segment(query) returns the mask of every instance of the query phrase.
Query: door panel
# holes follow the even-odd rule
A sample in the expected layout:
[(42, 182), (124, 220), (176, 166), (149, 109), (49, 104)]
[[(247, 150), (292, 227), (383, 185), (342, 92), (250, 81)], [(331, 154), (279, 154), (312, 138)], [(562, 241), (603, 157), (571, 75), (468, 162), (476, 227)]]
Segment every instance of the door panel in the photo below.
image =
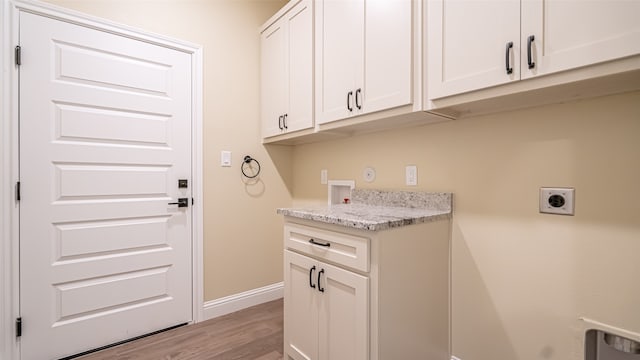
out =
[(318, 349), (318, 318), (317, 285), (314, 289), (309, 285), (317, 283), (318, 265), (316, 261), (304, 256), (285, 250), (285, 304), (284, 335), (285, 347), (284, 351), (287, 355), (296, 360), (308, 360), (317, 359)]
[(191, 179), (191, 59), (189, 54), (28, 13), (20, 13), (20, 43), (23, 50), (23, 61), (20, 70), (20, 174), (23, 193), (20, 205), (20, 306), (25, 327), (20, 342), (22, 359), (54, 359), (96, 348), (191, 320), (191, 209), (167, 204), (179, 197), (191, 197), (190, 189), (177, 189), (177, 179)]
[[(428, 77), (430, 98), (438, 98), (506, 83), (519, 79), (520, 49), (520, 0), (481, 1), (477, 0), (433, 0), (427, 2), (429, 31), (427, 34), (429, 47)], [(513, 47), (510, 51), (510, 64), (514, 71), (509, 75), (506, 70), (506, 51), (508, 42), (513, 42)]]
[(57, 80), (81, 84), (86, 84), (98, 87), (124, 90), (133, 92), (154, 94), (160, 96), (169, 96), (171, 69), (170, 65), (157, 63), (139, 58), (132, 58), (124, 54), (113, 53), (100, 49), (94, 49), (83, 45), (66, 43), (62, 40), (52, 39), (53, 50), (57, 58), (55, 72), (55, 76)]
[(316, 1), (316, 63), (316, 80), (318, 86), (316, 92), (316, 121), (321, 124), (340, 119), (353, 115), (357, 112), (355, 108), (355, 98), (351, 98), (352, 113), (347, 108), (348, 93), (352, 91), (352, 96), (355, 96), (357, 83), (362, 83), (364, 54), (364, 0), (337, 1), (333, 0)]
[(286, 112), (287, 91), (286, 84), (287, 75), (286, 71), (287, 67), (287, 60), (285, 48), (286, 45), (285, 30), (282, 19), (266, 30), (261, 36), (261, 93), (263, 96), (261, 100), (262, 132), (263, 137), (268, 137), (282, 133), (281, 124), (278, 118)]
[(168, 241), (166, 229), (169, 216), (154, 216), (156, 217), (142, 218), (117, 219), (89, 222), (71, 222), (55, 225), (55, 236), (54, 245), (57, 250), (56, 255), (56, 261), (70, 260), (82, 256), (97, 256), (114, 252), (120, 252), (135, 249), (168, 247)]
[(341, 359), (362, 360), (369, 360), (369, 278), (325, 263), (319, 263), (323, 274), (318, 285), (324, 289), (320, 296), (319, 329), (319, 352), (318, 359), (323, 360)]
[(412, 11), (413, 1), (366, 0), (365, 33), (364, 80), (360, 79), (359, 86), (363, 87), (363, 114), (404, 105), (411, 103), (412, 85)]
[[(526, 55), (522, 56), (522, 79), (529, 78), (533, 76), (571, 69), (640, 54), (640, 23), (637, 18), (640, 13), (640, 2), (622, 0), (584, 1), (578, 2), (554, 0), (539, 0), (535, 1), (522, 1), (522, 49), (527, 50), (527, 38), (533, 34), (535, 38), (532, 49), (535, 67), (529, 70)], [(569, 25), (566, 19), (571, 19)]]
[(168, 296), (168, 265), (161, 268), (134, 271), (124, 274), (118, 274), (67, 282), (55, 286), (57, 302), (56, 306), (57, 312), (55, 318), (59, 319), (53, 326), (57, 325), (62, 321), (67, 321), (121, 306), (125, 304), (129, 305), (146, 301), (153, 301), (160, 298), (166, 300)]
[(170, 133), (169, 132), (170, 117), (156, 114), (143, 114), (136, 112), (117, 110), (109, 110), (97, 107), (56, 103), (55, 135), (57, 140), (69, 142), (99, 142), (109, 144), (116, 143), (134, 145), (143, 145), (168, 146)]
[(312, 1), (304, 0), (294, 10), (286, 15), (288, 44), (288, 93), (287, 106), (288, 110), (287, 119), (287, 131), (295, 131), (310, 128), (313, 124), (313, 47), (313, 34)]
[(115, 198), (125, 196), (143, 197), (148, 196), (169, 196), (169, 178), (170, 166), (155, 166), (105, 165), (66, 163), (53, 163), (55, 173), (53, 183), (56, 190), (54, 194), (54, 201), (85, 198), (108, 197)]

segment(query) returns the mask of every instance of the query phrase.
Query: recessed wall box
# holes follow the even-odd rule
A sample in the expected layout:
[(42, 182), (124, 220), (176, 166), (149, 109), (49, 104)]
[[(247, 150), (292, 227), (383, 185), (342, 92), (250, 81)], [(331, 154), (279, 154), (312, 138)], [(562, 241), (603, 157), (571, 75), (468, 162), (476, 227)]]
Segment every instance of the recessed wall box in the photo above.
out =
[(341, 204), (350, 203), (351, 199), (351, 192), (355, 187), (355, 180), (328, 180), (328, 205)]

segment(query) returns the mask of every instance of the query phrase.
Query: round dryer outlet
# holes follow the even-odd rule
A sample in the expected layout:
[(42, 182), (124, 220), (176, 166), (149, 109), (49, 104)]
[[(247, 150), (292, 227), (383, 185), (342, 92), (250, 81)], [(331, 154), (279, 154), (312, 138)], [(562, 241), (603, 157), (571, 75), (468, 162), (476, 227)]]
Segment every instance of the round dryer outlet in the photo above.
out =
[(366, 167), (363, 172), (363, 178), (366, 182), (370, 182), (369, 183), (374, 181), (376, 177), (376, 173), (374, 168), (370, 167)]
[(571, 188), (548, 188), (544, 187), (540, 188), (539, 211), (542, 213), (565, 215), (574, 215), (574, 201), (575, 189)]

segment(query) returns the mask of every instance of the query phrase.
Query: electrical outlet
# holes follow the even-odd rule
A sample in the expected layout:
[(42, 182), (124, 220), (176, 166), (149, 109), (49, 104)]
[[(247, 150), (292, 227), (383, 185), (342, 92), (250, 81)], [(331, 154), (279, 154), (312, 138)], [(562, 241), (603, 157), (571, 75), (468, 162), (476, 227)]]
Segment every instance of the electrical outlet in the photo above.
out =
[(417, 166), (413, 165), (408, 165), (410, 166), (406, 166), (405, 176), (406, 178), (406, 185), (411, 186), (416, 186), (417, 184)]
[(575, 207), (574, 197), (575, 193), (575, 188), (544, 188), (540, 188), (539, 207), (540, 213), (544, 213), (566, 215), (574, 215)]
[(328, 173), (326, 169), (322, 169), (321, 171), (320, 178), (320, 182), (322, 185), (326, 185), (328, 180)]

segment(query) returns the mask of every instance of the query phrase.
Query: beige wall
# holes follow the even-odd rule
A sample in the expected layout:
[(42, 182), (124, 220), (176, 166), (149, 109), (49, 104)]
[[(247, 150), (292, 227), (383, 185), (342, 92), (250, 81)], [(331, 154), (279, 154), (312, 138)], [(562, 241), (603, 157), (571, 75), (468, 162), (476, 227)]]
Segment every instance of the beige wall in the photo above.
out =
[[(283, 5), (286, 1), (250, 0), (151, 1), (147, 0), (49, 0), (49, 2), (161, 34), (170, 36), (202, 45), (204, 54), (204, 210), (205, 224), (204, 233), (205, 301), (211, 300), (268, 285), (282, 281), (282, 220), (275, 212), (275, 208), (290, 205), (291, 198), (282, 178), (273, 165), (271, 158), (260, 142), (259, 121), (259, 27)], [(259, 184), (245, 185), (241, 178), (239, 166), (244, 155), (250, 155), (259, 160), (263, 168)], [(221, 149), (233, 151), (233, 168), (223, 168), (219, 166)], [(271, 154), (286, 175), (287, 152), (275, 148)]]
[[(583, 346), (578, 318), (583, 316), (640, 334), (640, 144), (640, 92), (630, 94), (480, 117), (301, 146), (294, 150), (294, 196), (296, 202), (326, 201), (326, 187), (319, 184), (320, 169), (328, 169), (329, 179), (355, 179), (357, 187), (454, 192), (453, 251), (453, 353), (463, 360), (489, 360), (578, 359)], [(574, 217), (538, 214), (538, 191), (540, 186), (567, 186), (576, 188), (576, 213)], [(409, 164), (418, 165), (419, 187), (404, 187), (404, 167)], [(361, 180), (364, 166), (373, 166), (377, 172), (377, 179), (371, 185)]]

